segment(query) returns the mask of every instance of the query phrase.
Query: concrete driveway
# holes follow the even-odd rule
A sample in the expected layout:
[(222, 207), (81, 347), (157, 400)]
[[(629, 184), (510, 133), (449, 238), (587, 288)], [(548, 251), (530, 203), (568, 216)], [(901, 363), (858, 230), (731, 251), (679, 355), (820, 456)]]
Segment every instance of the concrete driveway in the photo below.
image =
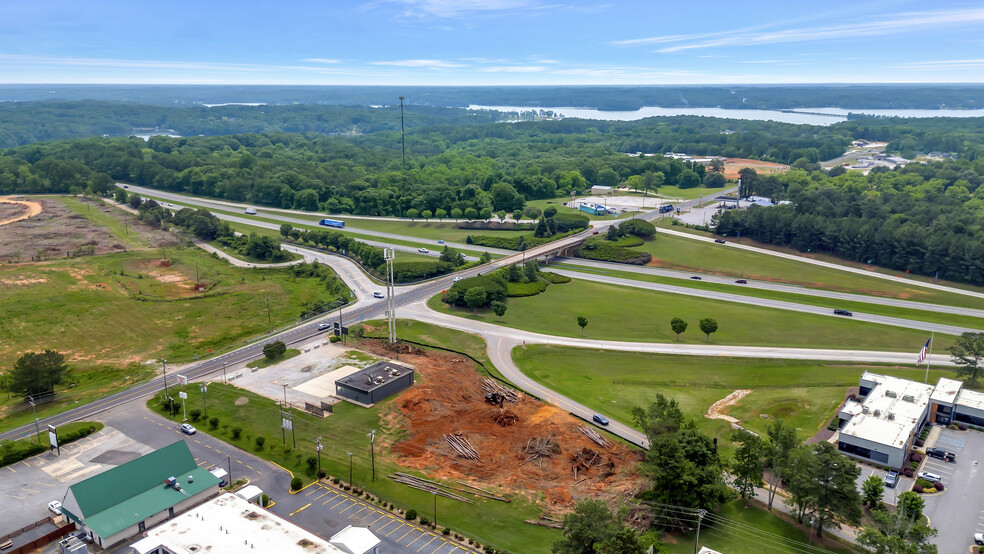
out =
[(973, 533), (984, 532), (984, 476), (981, 471), (980, 460), (984, 458), (984, 433), (975, 431), (958, 431), (944, 428), (934, 446), (956, 453), (956, 463), (950, 463), (928, 457), (921, 470), (941, 474), (945, 488), (944, 492), (925, 497), (926, 504), (924, 512), (930, 519), (932, 525), (939, 531), (933, 542), (938, 545), (939, 552), (965, 552), (973, 542)]

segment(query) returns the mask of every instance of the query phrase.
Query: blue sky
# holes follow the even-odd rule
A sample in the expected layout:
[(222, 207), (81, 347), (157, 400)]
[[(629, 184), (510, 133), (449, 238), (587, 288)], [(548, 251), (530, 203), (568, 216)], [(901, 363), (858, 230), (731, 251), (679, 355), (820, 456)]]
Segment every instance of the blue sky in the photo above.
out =
[(0, 83), (343, 84), (430, 85), (649, 84), (919, 82), (984, 82), (984, 5), (980, 2), (921, 2), (877, 0), (866, 2), (732, 1), (614, 1), (607, 3), (554, 0), (404, 0), (238, 1), (30, 0), (7, 3), (0, 21)]

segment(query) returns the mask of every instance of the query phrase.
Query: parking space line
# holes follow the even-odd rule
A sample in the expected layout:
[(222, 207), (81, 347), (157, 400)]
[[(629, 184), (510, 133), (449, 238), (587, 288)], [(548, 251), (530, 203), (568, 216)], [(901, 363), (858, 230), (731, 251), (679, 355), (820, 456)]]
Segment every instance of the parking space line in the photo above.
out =
[(243, 463), (242, 461), (237, 459), (236, 462), (240, 464), (244, 464)]
[(33, 493), (40, 493), (40, 490), (29, 489), (27, 488), (22, 487), (21, 490), (22, 490)]
[(40, 482), (39, 481), (38, 485), (44, 486), (52, 488), (56, 487), (57, 485)]
[[(441, 538), (442, 544), (437, 547), (432, 551), (428, 554), (434, 554), (441, 550), (442, 549), (447, 546), (451, 546), (453, 547), (457, 546), (452, 544), (447, 541), (448, 540)], [(448, 552), (453, 552), (455, 548), (453, 548)]]
[(379, 512), (383, 515), (380, 515), (377, 519), (370, 523), (367, 527), (370, 527), (381, 519), (382, 519), (387, 516), (385, 515), (387, 514)]
[(26, 498), (17, 496), (15, 495), (7, 494), (5, 495), (11, 498), (14, 498), (18, 500), (23, 500)]
[[(338, 496), (337, 495), (331, 498), (330, 498), (322, 503), (322, 507), (323, 506), (335, 500)], [(331, 492), (330, 490), (329, 492)]]
[(331, 491), (328, 491), (324, 492), (320, 495), (314, 499), (316, 501), (325, 496), (331, 493)]
[(15, 473), (16, 473), (16, 469), (15, 471), (10, 465), (7, 465), (6, 468)]
[(350, 517), (353, 517), (365, 510), (368, 506), (363, 505), (363, 507), (358, 510), (358, 511), (351, 514), (350, 513)]
[(394, 532), (400, 529), (402, 529), (403, 525), (399, 525), (395, 527), (394, 527), (391, 531), (384, 536), (388, 537)]
[(248, 464), (245, 464), (247, 468), (251, 469), (249, 470), (253, 470), (255, 469)]
[(390, 520), (391, 521), (387, 521), (383, 526), (379, 527), (376, 531), (377, 533), (382, 532), (382, 530), (396, 521), (391, 514), (390, 516), (389, 514)]
[(416, 538), (405, 546), (409, 547), (418, 540), (423, 537), (428, 533), (421, 531), (421, 535)]
[(339, 514), (345, 513), (345, 512), (358, 505), (358, 503), (353, 500), (352, 501), (352, 505), (346, 508), (339, 512)]
[(347, 498), (343, 497), (341, 497), (341, 501), (329, 507), (329, 510), (333, 510), (348, 500)]
[(425, 548), (435, 540), (437, 539), (437, 538), (436, 534), (431, 540), (421, 546), (417, 551), (418, 552), (419, 552)]
[(209, 461), (208, 460), (204, 460), (200, 462), (197, 465), (200, 467), (209, 463)]
[(305, 497), (310, 496), (310, 495), (319, 491), (319, 488), (315, 487), (313, 488), (311, 488), (311, 490), (305, 494)]
[(410, 529), (402, 536), (394, 541), (397, 542), (397, 543), (405, 537), (415, 530), (415, 528), (411, 525), (407, 525)]

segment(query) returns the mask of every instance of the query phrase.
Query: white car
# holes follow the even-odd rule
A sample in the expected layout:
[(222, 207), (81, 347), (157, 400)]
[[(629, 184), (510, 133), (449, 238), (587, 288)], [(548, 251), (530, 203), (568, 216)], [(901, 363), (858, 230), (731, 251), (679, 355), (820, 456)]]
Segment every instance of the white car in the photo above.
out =
[(942, 477), (937, 474), (925, 471), (923, 471), (918, 473), (918, 477), (925, 480), (933, 482), (938, 482), (942, 481)]
[(420, 248), (419, 247), (418, 252), (424, 254), (428, 254), (429, 252), (429, 250), (425, 248)]
[(974, 542), (978, 545), (984, 545), (984, 533), (975, 533), (974, 536)]
[(378, 299), (382, 299), (385, 297), (384, 293), (378, 291), (373, 293), (373, 297)]
[(321, 331), (327, 330), (331, 328), (331, 324), (327, 323), (319, 323), (317, 327), (318, 330)]
[(188, 435), (193, 435), (197, 433), (197, 429), (193, 425), (185, 423), (181, 425), (181, 432)]
[(49, 511), (56, 515), (62, 515), (61, 508), (62, 504), (58, 501), (52, 501), (48, 503), (47, 507)]
[(456, 276), (455, 278), (454, 276), (453, 282), (458, 282), (462, 279), (461, 278), (460, 276)]

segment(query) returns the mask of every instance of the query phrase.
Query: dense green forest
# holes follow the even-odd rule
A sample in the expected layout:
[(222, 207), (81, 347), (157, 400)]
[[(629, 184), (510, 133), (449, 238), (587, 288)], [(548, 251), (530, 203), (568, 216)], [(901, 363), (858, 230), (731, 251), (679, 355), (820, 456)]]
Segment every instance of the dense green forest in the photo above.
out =
[(404, 95), (407, 104), (434, 106), (466, 107), (472, 104), (541, 107), (571, 106), (592, 107), (604, 110), (634, 110), (644, 106), (681, 107), (712, 107), (750, 109), (778, 109), (830, 107), (849, 109), (939, 109), (984, 109), (984, 86), (971, 84), (958, 85), (892, 84), (888, 85), (805, 85), (657, 86), (446, 86), (442, 87), (342, 86), (258, 86), (224, 85), (174, 86), (150, 85), (0, 85), (0, 100), (13, 101), (61, 100), (114, 100), (169, 105), (241, 102), (285, 104), (393, 105)]
[(857, 138), (889, 142), (888, 151), (899, 153), (903, 157), (912, 159), (918, 152), (927, 153), (935, 151), (957, 153), (961, 157), (973, 160), (984, 156), (984, 118), (887, 118), (883, 119), (869, 119), (840, 123), (836, 127)]
[(932, 276), (938, 271), (940, 278), (984, 286), (984, 200), (978, 194), (984, 173), (984, 159), (928, 164), (910, 164), (894, 171), (873, 171), (866, 176), (854, 171), (831, 178), (821, 171), (809, 173), (797, 169), (780, 176), (759, 176), (751, 186), (752, 191), (790, 200), (786, 205), (725, 211), (716, 218), (716, 232), (733, 236), (739, 234), (766, 243), (793, 247), (801, 251), (829, 253), (846, 259)]

